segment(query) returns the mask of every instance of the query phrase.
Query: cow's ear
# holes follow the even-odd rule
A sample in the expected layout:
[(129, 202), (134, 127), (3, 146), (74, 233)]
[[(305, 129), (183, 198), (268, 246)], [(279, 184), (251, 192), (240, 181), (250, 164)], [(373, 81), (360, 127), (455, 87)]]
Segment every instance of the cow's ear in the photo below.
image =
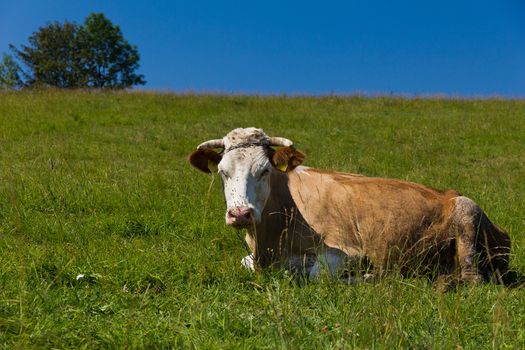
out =
[(202, 150), (197, 150), (190, 154), (188, 158), (189, 162), (195, 167), (203, 172), (208, 173), (216, 172), (218, 163), (220, 162), (222, 158), (220, 154), (213, 150), (209, 149), (204, 149)]
[(305, 155), (301, 152), (292, 147), (284, 147), (276, 150), (273, 154), (271, 158), (271, 162), (276, 168), (282, 172), (287, 172), (292, 170), (298, 166), (304, 161)]

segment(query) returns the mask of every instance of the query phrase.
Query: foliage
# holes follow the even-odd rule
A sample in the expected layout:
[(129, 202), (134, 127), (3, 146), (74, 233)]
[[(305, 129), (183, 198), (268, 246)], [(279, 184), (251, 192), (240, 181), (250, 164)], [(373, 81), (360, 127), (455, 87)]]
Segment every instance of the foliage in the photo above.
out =
[(92, 13), (85, 20), (83, 25), (65, 21), (64, 23), (56, 22), (41, 27), (28, 38), (28, 45), (22, 45), (20, 50), (11, 45), (12, 49), (28, 70), (25, 74), (27, 86), (49, 86), (61, 88), (125, 88), (146, 83), (141, 75), (134, 74), (139, 65), (139, 56), (137, 47), (129, 44), (123, 36), (119, 27), (115, 25), (101, 13)]
[(425, 278), (407, 279), (392, 276), (374, 283), (349, 286), (328, 279), (317, 283), (299, 283), (282, 271), (249, 274), (239, 266), (244, 255), (243, 234), (225, 226), (220, 179), (200, 173), (189, 166), (185, 157), (203, 140), (220, 137), (236, 126), (259, 126), (272, 135), (290, 138), (307, 156), (305, 165), (385, 177), (401, 178), (440, 188), (454, 188), (479, 202), (494, 222), (507, 229), (513, 240), (511, 268), (525, 272), (524, 204), (525, 182), (525, 101), (326, 97), (316, 98), (224, 96), (183, 96), (168, 94), (41, 91), (0, 93), (0, 298), (0, 348), (273, 348), (446, 349), (525, 348), (525, 290), (492, 285), (462, 286), (456, 292), (438, 293)]
[(15, 61), (11, 55), (4, 54), (2, 60), (0, 63), (0, 89), (14, 89), (18, 88), (22, 86), (22, 81), (20, 77), (20, 68)]
[(89, 78), (87, 84), (88, 86), (98, 88), (123, 88), (135, 85), (140, 85), (145, 83), (143, 76), (133, 73), (138, 67), (139, 56), (137, 47), (129, 44), (124, 38), (119, 27), (114, 25), (101, 13), (94, 13), (87, 17), (78, 35), (81, 48), (81, 61)]
[(23, 45), (20, 51), (11, 46), (13, 50), (29, 70), (25, 75), (27, 85), (47, 85), (62, 88), (80, 87), (84, 78), (83, 70), (78, 58), (78, 54), (80, 50), (76, 37), (79, 27), (75, 24), (67, 21), (63, 23), (55, 22), (42, 27), (28, 38), (29, 45)]

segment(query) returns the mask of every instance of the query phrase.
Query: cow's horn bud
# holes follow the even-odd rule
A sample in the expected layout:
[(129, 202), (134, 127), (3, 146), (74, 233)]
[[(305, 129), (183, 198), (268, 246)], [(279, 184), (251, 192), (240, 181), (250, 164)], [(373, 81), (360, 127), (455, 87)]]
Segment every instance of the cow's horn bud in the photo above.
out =
[(223, 139), (213, 139), (215, 140), (210, 140), (202, 143), (197, 146), (197, 149), (200, 150), (207, 149), (224, 148), (224, 143)]
[(293, 144), (294, 143), (290, 140), (285, 138), (279, 137), (271, 137), (269, 138), (270, 142), (270, 146), (274, 146), (291, 147)]

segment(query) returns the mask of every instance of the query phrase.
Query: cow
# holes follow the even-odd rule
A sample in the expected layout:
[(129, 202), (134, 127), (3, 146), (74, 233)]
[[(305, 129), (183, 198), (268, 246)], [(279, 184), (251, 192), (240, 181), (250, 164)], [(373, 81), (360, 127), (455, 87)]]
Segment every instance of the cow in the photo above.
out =
[(189, 157), (190, 164), (206, 173), (218, 172), (222, 179), (226, 208), (226, 224), (237, 229), (246, 229), (245, 240), (252, 253), (241, 260), (242, 265), (251, 270), (280, 266), (316, 279), (324, 272), (332, 276), (354, 276), (357, 270), (366, 268), (366, 276), (377, 276), (392, 271), (399, 271), (401, 275), (456, 276), (458, 281), (473, 283), (488, 281), (500, 283), (508, 270), (510, 247), (510, 239), (507, 233), (491, 222), (482, 209), (472, 200), (453, 190), (441, 191), (419, 184), (401, 180), (369, 177), (356, 174), (321, 170), (303, 166), (304, 154), (293, 147), (293, 142), (285, 138), (268, 136), (261, 128), (239, 128), (229, 132), (224, 138), (202, 142)]

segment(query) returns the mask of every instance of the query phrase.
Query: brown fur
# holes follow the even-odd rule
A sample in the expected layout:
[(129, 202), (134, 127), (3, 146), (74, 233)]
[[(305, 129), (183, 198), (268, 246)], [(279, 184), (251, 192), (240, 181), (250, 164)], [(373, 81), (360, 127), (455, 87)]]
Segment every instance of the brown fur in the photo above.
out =
[(286, 173), (274, 172), (271, 179), (272, 191), (263, 213), (262, 222), (249, 229), (246, 239), (258, 263), (263, 267), (284, 261), (293, 256), (316, 256), (320, 251), (333, 250), (343, 252), (350, 257), (365, 258), (373, 265), (375, 272), (381, 273), (395, 268), (403, 274), (449, 274), (457, 272), (460, 279), (467, 281), (491, 280), (501, 283), (501, 276), (507, 272), (510, 247), (510, 237), (490, 221), (482, 210), (472, 201), (453, 190), (440, 191), (417, 184), (398, 180), (365, 177), (358, 175), (322, 171), (308, 168)]
[[(278, 168), (279, 170), (290, 171), (294, 169), (298, 166), (303, 162), (305, 157), (304, 154), (296, 150), (292, 147), (282, 147), (272, 153), (270, 157), (271, 162), (273, 166)], [(285, 168), (280, 169), (282, 164)]]
[(219, 154), (213, 150), (209, 149), (204, 149), (202, 150), (197, 150), (190, 154), (188, 158), (189, 162), (195, 167), (200, 170), (206, 173), (210, 173), (212, 172), (209, 168), (209, 162), (216, 164), (220, 163), (221, 158), (220, 154)]

